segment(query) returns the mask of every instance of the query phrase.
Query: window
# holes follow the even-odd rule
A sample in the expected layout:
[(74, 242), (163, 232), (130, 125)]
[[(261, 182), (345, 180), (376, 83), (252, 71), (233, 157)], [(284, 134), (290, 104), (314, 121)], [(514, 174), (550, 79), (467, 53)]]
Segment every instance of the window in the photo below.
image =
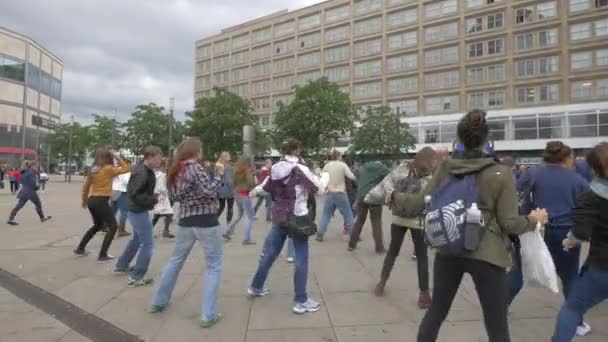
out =
[(270, 81), (266, 80), (262, 81), (254, 82), (252, 84), (252, 95), (257, 95), (267, 93), (270, 91)]
[(261, 116), (260, 117), (260, 124), (262, 127), (266, 127), (270, 126), (270, 115), (263, 115)]
[(600, 49), (602, 50), (597, 50), (595, 53), (596, 65), (599, 66), (608, 66), (608, 49)]
[(533, 48), (533, 33), (525, 33), (516, 36), (516, 45), (518, 50), (522, 50), (531, 49)]
[(216, 58), (213, 60), (214, 70), (218, 70), (220, 69), (227, 68), (229, 64), (228, 63), (228, 56), (224, 56), (222, 57)]
[(356, 1), (354, 5), (355, 15), (359, 15), (371, 12), (378, 10), (382, 8), (382, 1), (384, 0), (359, 0), (361, 1)]
[(274, 44), (274, 51), (276, 55), (288, 53), (294, 51), (295, 41), (295, 39), (288, 39), (290, 40), (285, 40)]
[(249, 44), (250, 40), (249, 34), (245, 34), (237, 37), (233, 37), (232, 40), (232, 48), (237, 49), (241, 47), (245, 46)]
[(596, 93), (598, 97), (608, 97), (608, 79), (601, 79), (596, 81)]
[(487, 75), (488, 81), (500, 81), (504, 80), (504, 64), (498, 64), (494, 65), (491, 65), (487, 66)]
[(592, 67), (592, 52), (588, 51), (589, 52), (584, 52), (572, 53), (571, 56), (571, 68), (574, 70), (579, 69), (583, 69)]
[(366, 35), (379, 32), (382, 30), (382, 17), (378, 17), (370, 19), (364, 21), (356, 22), (354, 28), (355, 36), (357, 37)]
[(512, 121), (514, 133), (514, 138), (517, 140), (523, 140), (538, 139), (538, 127), (537, 118), (534, 116), (526, 116), (524, 117), (513, 117)]
[(479, 42), (480, 43), (475, 43), (469, 44), (468, 49), (468, 54), (469, 58), (478, 57), (483, 56), (483, 43)]
[(426, 18), (430, 19), (453, 14), (457, 12), (457, 0), (448, 0), (443, 2), (426, 5), (425, 10)]
[(398, 27), (405, 25), (412, 24), (417, 22), (417, 14), (416, 10), (404, 10), (402, 11), (394, 12), (388, 14), (388, 28), (390, 29)]
[(544, 86), (540, 86), (540, 94), (539, 98), (540, 102), (554, 102), (559, 100), (559, 86), (557, 85), (542, 85)]
[(498, 55), (503, 53), (504, 51), (503, 49), (504, 45), (504, 41), (501, 37), (501, 39), (497, 39), (491, 40), (487, 42), (488, 50), (488, 55)]
[(525, 87), (521, 88), (517, 88), (517, 100), (518, 104), (533, 104), (535, 101), (535, 89), (532, 87)]
[(249, 95), (249, 84), (247, 83), (244, 84), (236, 85), (231, 86), (230, 89), (232, 92), (242, 97), (248, 97)]
[(426, 108), (427, 112), (431, 113), (442, 112), (451, 112), (458, 111), (459, 106), (457, 94), (452, 96), (434, 97), (430, 97), (426, 98)]
[(532, 6), (527, 7), (521, 8), (516, 10), (516, 24), (527, 23), (531, 22), (535, 19), (533, 19), (534, 11)]
[(197, 50), (198, 58), (209, 58), (211, 55), (211, 46), (209, 45), (205, 46), (203, 46), (198, 48)]
[(298, 84), (304, 84), (308, 82), (317, 80), (317, 79), (321, 78), (321, 74), (320, 71), (311, 71), (313, 72), (309, 72), (301, 74), (298, 77)]
[(382, 86), (381, 82), (371, 82), (373, 83), (358, 84), (354, 85), (353, 94), (353, 98), (364, 98), (377, 97), (381, 95), (382, 91)]
[(542, 57), (538, 59), (538, 68), (539, 74), (547, 74), (554, 73), (559, 71), (559, 57), (557, 56), (551, 56), (547, 57)]
[(275, 78), (274, 81), (274, 90), (290, 90), (293, 85), (294, 80), (293, 76), (285, 76), (287, 77)]
[(348, 60), (350, 57), (350, 46), (348, 45), (344, 45), (346, 46), (342, 46), (329, 49), (325, 50), (325, 59), (326, 63), (333, 63)]
[(591, 81), (583, 81), (581, 82), (573, 82), (572, 85), (571, 96), (578, 99), (583, 98), (591, 98), (592, 96), (592, 90), (593, 90)]
[(604, 36), (608, 36), (608, 19), (601, 19), (594, 22), (595, 30), (595, 36), (597, 37)]
[(440, 49), (430, 50), (425, 52), (425, 64), (428, 65), (444, 64), (453, 63), (458, 61), (458, 49), (457, 45), (452, 47), (448, 47)]
[(320, 26), (320, 15), (319, 13), (308, 16), (299, 18), (299, 27), (301, 31), (309, 29)]
[(291, 57), (283, 59), (279, 60), (276, 60), (273, 62), (274, 72), (277, 73), (291, 72), (294, 70), (295, 66), (295, 59), (294, 57)]
[(295, 23), (292, 19), (292, 21), (289, 21), (277, 24), (274, 27), (274, 36), (276, 37), (280, 37), (291, 34), (291, 33), (295, 32)]
[(270, 44), (255, 48), (251, 50), (251, 57), (252, 61), (270, 57), (271, 55), (271, 46)]
[(263, 28), (252, 32), (252, 40), (254, 43), (268, 40), (272, 38), (272, 27), (268, 26), (270, 27)]
[[(211, 68), (211, 61), (209, 60), (206, 61), (198, 63), (198, 67), (197, 72), (200, 73), (206, 73), (210, 72)], [(32, 68), (31, 66), (30, 68)]]
[(396, 34), (388, 36), (387, 40), (388, 50), (392, 50), (409, 47), (413, 47), (417, 45), (417, 34), (416, 30), (411, 32), (408, 32)]
[(590, 7), (589, 0), (570, 0), (570, 12), (575, 12), (588, 10)]
[(382, 73), (382, 60), (377, 60), (373, 61), (355, 64), (354, 69), (354, 73), (356, 78), (362, 78), (379, 75)]
[(204, 76), (202, 77), (198, 77), (197, 80), (197, 87), (200, 88), (207, 88), (211, 86), (211, 81), (210, 76)]
[(394, 95), (398, 94), (416, 92), (418, 87), (418, 81), (417, 77), (411, 77), (407, 78), (402, 78), (389, 80), (387, 86), (389, 95)]
[(467, 0), (467, 6), (468, 8), (472, 8), (481, 6), (494, 4), (494, 3), (502, 0)]
[(494, 108), (501, 107), (504, 105), (504, 90), (494, 90), (496, 91), (492, 91), (488, 92), (488, 107)]
[(227, 38), (226, 40), (215, 42), (214, 41), (213, 47), (214, 53), (218, 54), (227, 51), (229, 46), (229, 41)]
[(249, 51), (243, 51), (241, 52), (232, 54), (231, 59), (232, 57), (232, 61), (231, 63), (232, 65), (236, 65), (246, 63), (250, 62), (249, 61)]
[(481, 32), (483, 29), (483, 19), (484, 18), (481, 17), (477, 18), (471, 18), (467, 20), (467, 31), (468, 33)]
[(387, 72), (395, 72), (412, 69), (417, 69), (417, 54), (410, 54), (408, 55), (404, 55), (395, 57), (391, 57), (387, 59)]
[(550, 29), (548, 30), (539, 31), (538, 33), (539, 37), (539, 47), (543, 47), (548, 46), (557, 45), (558, 41), (558, 34), (557, 29)]
[(330, 82), (337, 82), (349, 80), (350, 76), (349, 70), (350, 72), (350, 70), (349, 66), (342, 66), (344, 67), (339, 67), (335, 68), (327, 69), (325, 71), (327, 77)]
[(232, 82), (244, 80), (248, 79), (249, 67), (245, 67), (243, 68), (237, 69), (233, 69), (232, 72)]
[(331, 23), (340, 21), (349, 18), (350, 14), (350, 5), (345, 5), (347, 6), (343, 6), (326, 10), (325, 15), (325, 19), (326, 23)]
[(570, 115), (568, 118), (570, 129), (570, 137), (593, 137), (597, 136), (598, 132), (598, 122), (597, 113), (592, 113), (594, 114)]
[(597, 8), (601, 8), (608, 7), (608, 1), (606, 0), (595, 0), (595, 7)]
[(278, 109), (279, 107), (279, 103), (282, 103), (283, 105), (287, 105), (293, 101), (294, 95), (283, 95), (279, 96), (275, 96), (273, 97), (273, 101), (275, 105), (275, 109)]
[(298, 56), (298, 65), (300, 68), (304, 68), (308, 67), (317, 66), (320, 64), (320, 52), (312, 52), (314, 53), (303, 54)]
[[(391, 102), (387, 105), (391, 108), (393, 112), (401, 117), (417, 115), (418, 111), (418, 104), (417, 100), (404, 100), (406, 101)], [(415, 134), (414, 137), (417, 138), (417, 134)]]
[(556, 2), (552, 1), (551, 2), (547, 2), (541, 3), (537, 5), (537, 16), (539, 20), (549, 18), (555, 17), (557, 14), (556, 6)]
[(484, 101), (484, 93), (471, 93), (473, 94), (469, 94), (469, 99), (468, 103), (469, 107), (469, 110), (481, 108), (485, 108), (486, 107)]
[(440, 64), (441, 62), (441, 49), (437, 49), (439, 50), (435, 50), (427, 51), (425, 54), (425, 64), (428, 65), (433, 65)]
[(517, 64), (517, 76), (520, 77), (530, 76), (534, 75), (534, 60), (526, 60), (522, 61), (518, 61)]
[(558, 139), (563, 137), (563, 123), (565, 123), (565, 114), (540, 114), (538, 119), (539, 139)]
[(469, 83), (476, 83), (483, 82), (484, 80), (484, 68), (482, 67), (476, 67), (472, 68), (467, 69), (467, 78)]
[(434, 89), (449, 88), (457, 86), (459, 83), (459, 71), (447, 71), (449, 72), (444, 72), (428, 74), (425, 77), (425, 89)]
[(350, 37), (350, 25), (345, 25), (347, 26), (343, 26), (331, 29), (326, 31), (326, 39), (327, 43), (331, 43), (351, 38)]
[(270, 75), (271, 67), (271, 63), (269, 62), (265, 62), (267, 63), (263, 63), (255, 65), (251, 67), (251, 77), (255, 78), (258, 77), (266, 76)]
[(370, 40), (355, 43), (354, 48), (354, 53), (355, 57), (361, 57), (373, 55), (381, 53), (382, 49), (382, 41), (380, 37), (376, 39)]
[(450, 23), (433, 27), (430, 27), (425, 30), (425, 40), (428, 42), (432, 42), (443, 41), (456, 38), (458, 35), (458, 22), (453, 22), (455, 23)]
[(321, 38), (320, 33), (309, 34), (311, 35), (301, 36), (299, 39), (299, 48), (302, 49), (306, 49), (319, 46), (321, 42)]
[(270, 108), (270, 99), (266, 97), (266, 98), (253, 99), (252, 103), (255, 111), (259, 112), (261, 111), (265, 111)]
[(572, 41), (586, 39), (591, 37), (591, 23), (585, 22), (587, 23), (583, 23), (570, 26), (570, 38)]
[(495, 13), (497, 14), (492, 14), (487, 16), (487, 27), (489, 30), (492, 29), (499, 28), (503, 26), (503, 14), (501, 13)]

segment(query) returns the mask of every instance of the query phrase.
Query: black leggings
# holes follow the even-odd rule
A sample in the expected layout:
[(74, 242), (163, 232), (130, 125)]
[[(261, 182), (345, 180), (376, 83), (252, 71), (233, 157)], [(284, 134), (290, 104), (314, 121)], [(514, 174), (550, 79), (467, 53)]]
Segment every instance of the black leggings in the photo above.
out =
[(10, 183), (10, 187), (11, 193), (15, 193), (18, 189), (19, 187), (19, 183), (15, 181), (11, 181)]
[(226, 217), (227, 223), (231, 223), (233, 216), (233, 210), (235, 199), (233, 198), (230, 198), (226, 199), (219, 199), (219, 201), (220, 205), (218, 213), (218, 217), (220, 217), (223, 212), (226, 207), (227, 209), (227, 213)]
[(174, 214), (154, 214), (152, 222), (153, 227), (155, 227), (156, 223), (160, 220), (161, 217), (164, 217), (164, 229), (165, 231), (169, 231), (169, 227), (172, 221), (173, 215)]
[(99, 254), (100, 257), (105, 257), (115, 236), (117, 229), (117, 222), (109, 203), (109, 196), (93, 196), (88, 198), (88, 208), (91, 214), (94, 224), (84, 235), (77, 248), (80, 251), (84, 251), (87, 245), (97, 232), (107, 226), (108, 230), (104, 238)]
[(424, 240), (424, 233), (422, 229), (414, 229), (392, 224), (391, 227), (391, 241), (385, 258), (380, 281), (386, 283), (394, 266), (395, 261), (398, 256), (406, 234), (409, 229), (414, 243), (415, 253), (417, 260), (417, 268), (419, 287), (420, 290), (425, 291), (429, 289), (428, 251), (427, 246)]
[(434, 264), (434, 277), (433, 300), (431, 306), (423, 319), (419, 328), (417, 342), (432, 342), (436, 341), (441, 325), (447, 316), (463, 277), (464, 273), (469, 273), (473, 280), (483, 312), (485, 326), (490, 342), (510, 342), (507, 314), (507, 302), (508, 288), (506, 270), (490, 263), (478, 260), (437, 255)]

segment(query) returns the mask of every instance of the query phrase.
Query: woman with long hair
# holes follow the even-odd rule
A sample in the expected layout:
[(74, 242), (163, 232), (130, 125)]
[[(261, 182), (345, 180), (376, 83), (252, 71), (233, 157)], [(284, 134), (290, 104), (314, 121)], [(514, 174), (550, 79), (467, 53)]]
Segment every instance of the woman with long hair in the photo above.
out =
[(167, 184), (172, 200), (180, 203), (180, 207), (175, 247), (173, 252), (162, 272), (159, 286), (153, 298), (150, 313), (158, 313), (163, 311), (167, 308), (179, 274), (195, 242), (199, 242), (204, 252), (207, 266), (205, 274), (201, 308), (201, 325), (206, 328), (216, 324), (223, 316), (217, 312), (217, 298), (221, 279), (223, 244), (221, 237), (221, 229), (218, 218), (219, 203), (217, 197), (217, 192), (222, 180), (224, 170), (222, 164), (218, 164), (214, 174), (210, 174), (201, 166), (200, 161), (202, 157), (202, 145), (199, 139), (193, 138), (188, 138), (177, 147), (176, 158), (168, 173)]
[(162, 233), (162, 237), (169, 238), (174, 238), (175, 236), (170, 232), (169, 228), (173, 218), (173, 206), (169, 198), (166, 173), (167, 169), (167, 161), (163, 160), (160, 167), (155, 170), (156, 182), (154, 193), (158, 195), (158, 202), (154, 208), (154, 214), (152, 223), (154, 227), (160, 218), (164, 218), (164, 227)]
[(252, 200), (249, 195), (256, 185), (251, 163), (249, 159), (242, 158), (235, 164), (234, 181), (234, 185), (236, 196), (236, 200), (238, 211), (238, 215), (236, 220), (232, 222), (225, 234), (222, 236), (227, 240), (231, 240), (231, 237), (237, 225), (245, 215), (245, 227), (244, 238), (242, 242), (243, 245), (251, 245), (255, 244), (251, 237), (251, 233), (255, 214), (254, 211)]
[(218, 190), (219, 208), (218, 216), (221, 216), (225, 209), (226, 211), (226, 221), (229, 226), (232, 221), (235, 198), (234, 179), (234, 170), (231, 164), (231, 154), (228, 152), (222, 152), (216, 163), (216, 168), (220, 167), (224, 169), (224, 172), (221, 186)]
[[(393, 205), (392, 210), (391, 239), (388, 251), (384, 261), (380, 280), (375, 289), (375, 294), (379, 296), (384, 295), (384, 289), (402, 245), (406, 234), (409, 229), (414, 244), (419, 288), (420, 292), (418, 302), (419, 309), (429, 309), (431, 302), (429, 287), (428, 252), (422, 225), (422, 217), (418, 215), (408, 215), (397, 206)], [(417, 153), (415, 158), (412, 162), (400, 164), (386, 179), (383, 187), (388, 203), (392, 197), (393, 193), (404, 192), (417, 193), (424, 190), (432, 178), (432, 173), (437, 163), (437, 154), (431, 147), (425, 147)]]
[[(449, 193), (452, 201), (459, 197), (454, 203), (470, 203), (469, 211), (478, 213), (476, 227), (484, 227), (485, 234), (481, 235), (476, 247), (454, 255), (439, 249), (434, 262), (434, 284), (431, 304), (420, 325), (417, 338), (417, 342), (433, 342), (437, 340), (440, 327), (447, 316), (464, 274), (471, 274), (480, 301), (489, 342), (510, 342), (507, 314), (507, 295), (508, 291), (506, 269), (512, 264), (506, 242), (509, 234), (519, 234), (534, 230), (538, 223), (544, 223), (548, 217), (546, 211), (536, 210), (526, 217), (518, 215), (516, 190), (510, 172), (485, 153), (484, 148), (488, 140), (489, 130), (485, 112), (478, 110), (473, 110), (464, 116), (457, 125), (457, 136), (465, 151), (456, 158), (442, 162), (438, 167), (428, 185), (422, 192), (413, 195), (405, 192), (397, 192), (393, 194), (393, 203), (409, 210), (422, 212), (427, 205), (425, 199), (442, 198), (447, 192), (439, 193), (435, 190), (446, 187), (452, 190), (456, 188), (470, 189), (469, 185), (455, 182), (475, 182), (470, 194), (453, 191)], [(447, 206), (434, 209), (442, 212), (451, 208)]]
[[(99, 148), (96, 152), (94, 162), (90, 172), (86, 179), (82, 189), (82, 208), (88, 208), (91, 214), (93, 221), (93, 225), (84, 235), (74, 253), (79, 256), (85, 256), (88, 254), (85, 249), (89, 241), (94, 237), (97, 232), (101, 230), (106, 226), (109, 228), (104, 238), (98, 257), (98, 262), (106, 262), (115, 258), (107, 253), (116, 233), (118, 225), (114, 214), (110, 206), (109, 201), (112, 191), (113, 178), (121, 174), (130, 172), (129, 165), (106, 148)], [(119, 166), (114, 166), (114, 161), (118, 162)]]
[(36, 183), (36, 175), (32, 168), (36, 166), (36, 162), (28, 161), (24, 161), (20, 177), (21, 189), (17, 196), (18, 202), (11, 212), (7, 223), (10, 225), (18, 225), (15, 218), (19, 210), (21, 210), (28, 201), (31, 201), (35, 206), (36, 211), (41, 221), (44, 222), (50, 219), (50, 216), (45, 216), (43, 212), (40, 199), (37, 193), (38, 187)]

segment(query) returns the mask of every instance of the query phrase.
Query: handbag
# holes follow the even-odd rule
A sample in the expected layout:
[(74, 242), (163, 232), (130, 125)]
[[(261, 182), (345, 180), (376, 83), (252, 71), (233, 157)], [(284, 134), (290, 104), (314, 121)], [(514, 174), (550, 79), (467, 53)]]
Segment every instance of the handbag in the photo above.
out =
[(297, 237), (308, 237), (317, 234), (317, 226), (310, 215), (298, 216), (290, 215), (288, 220), (287, 229), (287, 235), (292, 238)]

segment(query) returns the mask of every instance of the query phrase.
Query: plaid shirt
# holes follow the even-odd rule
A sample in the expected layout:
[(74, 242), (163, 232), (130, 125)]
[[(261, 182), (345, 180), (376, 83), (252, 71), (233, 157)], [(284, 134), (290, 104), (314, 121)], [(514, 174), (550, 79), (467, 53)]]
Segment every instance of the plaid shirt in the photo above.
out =
[(199, 215), (208, 215), (217, 214), (219, 209), (219, 202), (217, 198), (217, 193), (218, 189), (221, 185), (221, 177), (214, 176), (207, 173), (201, 165), (196, 160), (186, 160), (180, 173), (171, 188), (170, 196), (173, 201), (180, 203), (179, 219)]

